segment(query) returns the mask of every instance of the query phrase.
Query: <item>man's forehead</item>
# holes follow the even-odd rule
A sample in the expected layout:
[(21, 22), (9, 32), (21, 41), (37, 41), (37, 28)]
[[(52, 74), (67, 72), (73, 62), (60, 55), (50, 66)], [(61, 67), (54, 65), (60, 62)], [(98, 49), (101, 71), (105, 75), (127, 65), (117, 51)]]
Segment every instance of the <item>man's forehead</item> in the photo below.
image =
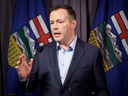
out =
[(68, 10), (63, 9), (60, 9), (52, 11), (50, 15), (50, 19), (58, 19), (56, 20), (62, 19), (66, 17), (67, 17), (67, 12), (66, 11)]

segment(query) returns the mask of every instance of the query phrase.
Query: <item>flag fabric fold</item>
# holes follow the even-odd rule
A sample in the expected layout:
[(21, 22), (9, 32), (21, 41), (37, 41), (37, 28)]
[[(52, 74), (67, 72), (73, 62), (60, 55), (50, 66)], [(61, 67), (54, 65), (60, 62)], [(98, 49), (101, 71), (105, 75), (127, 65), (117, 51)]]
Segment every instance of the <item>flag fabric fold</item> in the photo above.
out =
[(93, 23), (92, 30), (91, 30), (88, 42), (100, 48), (103, 58), (104, 65), (103, 63), (103, 65), (106, 77), (107, 83), (107, 85), (110, 91), (110, 96), (128, 96), (127, 90), (128, 88), (128, 69), (127, 71), (128, 65), (128, 11), (127, 4), (126, 0), (99, 0), (97, 7), (97, 9)]
[[(14, 14), (13, 20), (11, 33), (10, 36), (8, 52), (8, 62), (7, 71), (6, 90), (7, 94), (14, 94), (17, 96), (23, 96), (24, 94), (24, 93), (19, 87), (17, 84), (18, 75), (15, 69), (16, 65), (17, 60), (18, 62), (19, 57), (21, 54), (25, 54), (26, 61), (29, 62), (30, 59), (33, 58), (36, 52), (36, 50), (39, 46), (43, 46), (45, 44), (52, 42), (52, 38), (50, 33), (50, 29), (48, 21), (44, 3), (43, 0), (16, 0), (16, 2)], [(28, 93), (28, 96), (39, 96), (40, 94), (40, 88), (38, 87), (36, 91), (32, 93)]]

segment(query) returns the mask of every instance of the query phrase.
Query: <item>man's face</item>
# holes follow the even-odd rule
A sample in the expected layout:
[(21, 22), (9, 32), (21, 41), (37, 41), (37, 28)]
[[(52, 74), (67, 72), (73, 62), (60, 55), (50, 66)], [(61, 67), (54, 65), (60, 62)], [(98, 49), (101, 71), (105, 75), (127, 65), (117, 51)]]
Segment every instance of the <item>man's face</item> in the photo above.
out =
[(74, 21), (70, 22), (68, 17), (69, 17), (67, 13), (67, 10), (63, 9), (57, 9), (59, 10), (55, 10), (51, 12), (50, 17), (50, 26), (52, 33), (52, 37), (53, 35), (54, 40), (62, 44), (63, 42), (65, 44), (66, 42), (66, 44), (71, 42), (71, 40), (75, 37), (74, 32), (75, 25), (72, 23)]

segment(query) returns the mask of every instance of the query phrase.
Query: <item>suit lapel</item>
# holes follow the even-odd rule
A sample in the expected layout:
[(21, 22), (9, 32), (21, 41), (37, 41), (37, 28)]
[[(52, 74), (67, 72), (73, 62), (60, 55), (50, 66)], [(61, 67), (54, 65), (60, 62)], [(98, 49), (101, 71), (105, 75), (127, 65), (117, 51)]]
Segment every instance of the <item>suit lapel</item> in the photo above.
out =
[(74, 53), (71, 63), (69, 68), (68, 73), (65, 80), (64, 84), (62, 88), (68, 83), (66, 82), (69, 82), (72, 77), (72, 76), (75, 71), (75, 70), (77, 67), (81, 59), (85, 52), (85, 43), (84, 45), (83, 41), (81, 41), (78, 37), (77, 41)]
[(61, 82), (58, 68), (57, 56), (56, 47), (56, 42), (53, 42), (53, 45), (52, 43), (48, 50), (49, 57), (50, 63), (52, 67), (55, 77), (57, 81), (60, 86), (62, 85)]

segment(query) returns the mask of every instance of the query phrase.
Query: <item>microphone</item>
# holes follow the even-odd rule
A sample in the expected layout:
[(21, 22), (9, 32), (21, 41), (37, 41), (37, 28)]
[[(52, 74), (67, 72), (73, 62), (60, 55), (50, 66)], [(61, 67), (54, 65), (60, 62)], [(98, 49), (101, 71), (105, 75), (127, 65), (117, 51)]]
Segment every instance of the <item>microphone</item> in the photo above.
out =
[(37, 49), (37, 52), (42, 52), (43, 50), (43, 46), (39, 46)]
[(38, 54), (39, 53), (43, 51), (43, 46), (39, 46), (37, 49), (37, 52), (34, 57), (32, 65), (32, 68), (28, 77), (28, 79), (26, 83), (25, 92), (25, 96), (29, 96), (27, 94), (27, 89), (30, 78), (32, 71), (34, 65), (33, 65), (35, 62), (36, 58)]
[(89, 87), (85, 84), (77, 80), (73, 80), (70, 84), (69, 89), (69, 96), (72, 96), (71, 87), (74, 82), (76, 82), (80, 83), (86, 87), (91, 93), (91, 94), (95, 96), (95, 94), (90, 87)]

